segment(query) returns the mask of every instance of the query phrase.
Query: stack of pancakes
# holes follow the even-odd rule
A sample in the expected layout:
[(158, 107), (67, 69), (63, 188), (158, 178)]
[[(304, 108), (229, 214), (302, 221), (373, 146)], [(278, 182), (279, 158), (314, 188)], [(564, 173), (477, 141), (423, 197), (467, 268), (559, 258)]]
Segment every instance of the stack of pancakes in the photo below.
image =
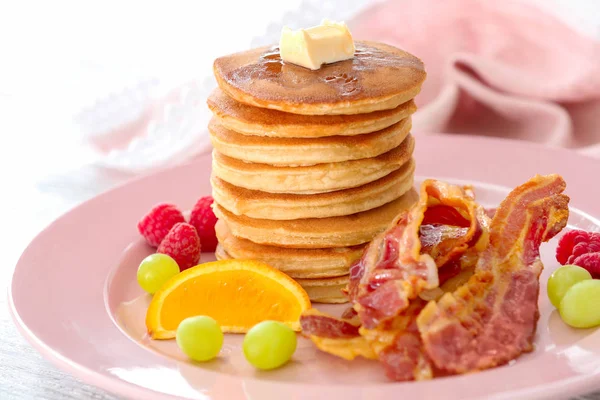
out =
[(219, 219), (216, 228), (219, 243), (217, 259), (233, 258), (262, 260), (288, 274), (304, 287), (313, 301), (331, 303), (347, 301), (340, 290), (348, 283), (349, 266), (360, 257), (366, 244), (387, 227), (394, 217), (411, 206), (419, 197), (413, 187), (414, 162), (412, 155), (415, 143), (410, 133), (411, 115), (416, 109), (413, 100), (426, 76), (421, 60), (396, 48), (378, 43), (357, 42), (355, 58), (327, 65), (315, 71), (282, 62), (277, 49), (260, 48), (219, 58), (214, 62), (214, 71), (219, 86), (207, 101), (214, 116), (208, 127), (214, 147), (212, 181), (215, 213)]

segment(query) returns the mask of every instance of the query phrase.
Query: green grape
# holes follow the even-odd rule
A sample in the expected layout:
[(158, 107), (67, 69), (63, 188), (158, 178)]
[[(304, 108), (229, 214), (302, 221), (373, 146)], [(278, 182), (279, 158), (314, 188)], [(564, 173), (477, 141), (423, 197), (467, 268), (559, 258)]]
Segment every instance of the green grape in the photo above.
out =
[(559, 308), (561, 300), (570, 287), (581, 281), (592, 279), (591, 274), (585, 269), (575, 265), (566, 265), (555, 270), (548, 280), (547, 291), (548, 296), (552, 304), (557, 308)]
[(559, 310), (561, 317), (566, 324), (576, 328), (588, 328), (600, 325), (600, 280), (584, 280), (573, 285), (565, 294), (560, 304)]
[(161, 288), (165, 282), (180, 272), (178, 264), (174, 259), (167, 255), (157, 253), (146, 257), (140, 264), (137, 271), (137, 280), (142, 289), (151, 294), (153, 294)]
[(243, 351), (246, 358), (250, 364), (259, 369), (268, 370), (280, 367), (289, 361), (296, 349), (297, 343), (296, 333), (290, 328), (281, 322), (273, 321), (263, 321), (250, 329), (245, 336), (243, 343)]
[(223, 334), (219, 325), (213, 318), (206, 316), (196, 316), (184, 319), (179, 325), (176, 332), (176, 341), (180, 349), (191, 359), (197, 361), (208, 361), (216, 357), (220, 351), (223, 344)]

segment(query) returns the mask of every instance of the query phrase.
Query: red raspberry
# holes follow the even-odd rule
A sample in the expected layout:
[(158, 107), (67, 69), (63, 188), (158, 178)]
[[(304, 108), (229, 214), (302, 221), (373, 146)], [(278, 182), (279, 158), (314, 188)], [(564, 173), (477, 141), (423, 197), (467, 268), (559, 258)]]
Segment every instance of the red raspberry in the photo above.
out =
[(199, 235), (203, 250), (207, 252), (214, 252), (218, 243), (215, 232), (215, 226), (217, 219), (211, 207), (213, 200), (212, 196), (205, 196), (198, 200), (192, 210), (189, 223), (195, 227)]
[(570, 257), (576, 253), (576, 257), (589, 252), (600, 251), (600, 233), (581, 231), (583, 230), (571, 230), (573, 231), (566, 232), (560, 239), (557, 247), (556, 254), (557, 261), (561, 264), (571, 263)]
[(139, 232), (151, 246), (158, 247), (173, 226), (178, 223), (185, 222), (184, 216), (178, 208), (171, 204), (165, 204), (163, 203), (156, 206), (139, 221), (137, 227)]
[(200, 259), (201, 251), (201, 243), (195, 228), (191, 224), (185, 223), (177, 223), (169, 232), (158, 247), (157, 253), (167, 254), (175, 260), (179, 266), (181, 272), (193, 266), (197, 265)]
[(591, 274), (593, 278), (597, 279), (600, 278), (600, 252), (589, 253), (583, 254), (574, 259), (573, 264), (581, 267), (586, 269)]
[(596, 242), (581, 242), (577, 244), (573, 248), (572, 253), (569, 257), (567, 261), (568, 264), (572, 264), (576, 258), (580, 256), (585, 254), (590, 253), (600, 252), (600, 241)]

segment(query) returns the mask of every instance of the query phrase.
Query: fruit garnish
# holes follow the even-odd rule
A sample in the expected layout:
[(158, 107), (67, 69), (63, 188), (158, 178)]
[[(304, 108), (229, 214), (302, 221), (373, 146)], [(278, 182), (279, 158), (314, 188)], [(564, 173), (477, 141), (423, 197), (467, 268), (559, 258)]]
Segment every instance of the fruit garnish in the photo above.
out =
[(593, 278), (600, 278), (600, 252), (589, 253), (583, 254), (575, 258), (572, 263), (581, 267), (587, 270), (591, 274)]
[(179, 266), (180, 270), (183, 271), (199, 263), (201, 252), (201, 243), (195, 228), (191, 225), (187, 223), (176, 223), (162, 241), (157, 250), (157, 253), (167, 254), (175, 260)]
[(290, 360), (296, 349), (297, 341), (296, 333), (288, 326), (280, 322), (274, 321), (264, 321), (251, 328), (245, 336), (243, 344), (243, 351), (248, 362), (258, 369), (267, 370), (278, 368), (286, 363)]
[(247, 260), (223, 260), (198, 265), (182, 272), (163, 285), (155, 294), (148, 309), (146, 317), (146, 327), (153, 339), (172, 339), (180, 322), (191, 316), (206, 315), (215, 319), (219, 324), (223, 332), (244, 333), (258, 323), (267, 320), (279, 321), (295, 330), (300, 330), (299, 318), (302, 312), (312, 306), (304, 289), (291, 278), (278, 270), (264, 263)]
[(576, 328), (590, 328), (600, 325), (600, 307), (597, 306), (600, 304), (600, 280), (584, 280), (573, 285), (565, 294), (560, 304), (559, 310), (561, 317), (566, 324)]
[(573, 230), (565, 233), (560, 239), (556, 251), (556, 258), (559, 263), (563, 265), (568, 263), (573, 264), (575, 259), (583, 254), (596, 252), (600, 252), (600, 233), (596, 232), (589, 232), (581, 230)]
[(205, 196), (198, 200), (192, 210), (189, 223), (195, 227), (202, 243), (202, 247), (205, 252), (214, 252), (218, 243), (215, 231), (215, 226), (217, 219), (212, 209), (213, 200), (212, 196)]
[(153, 294), (160, 289), (163, 284), (180, 272), (179, 266), (175, 260), (169, 256), (164, 254), (152, 254), (144, 259), (140, 264), (137, 271), (137, 280), (142, 289), (148, 293)]
[(147, 243), (154, 247), (158, 247), (162, 241), (174, 225), (181, 222), (185, 222), (184, 216), (178, 208), (171, 204), (162, 203), (152, 208), (138, 223), (137, 227), (140, 234), (146, 239)]
[(575, 265), (566, 265), (554, 271), (548, 280), (547, 290), (548, 296), (552, 304), (558, 309), (562, 300), (566, 292), (575, 284), (581, 281), (592, 279), (591, 274), (585, 269)]
[(206, 316), (195, 316), (184, 319), (179, 325), (176, 331), (176, 341), (180, 349), (190, 358), (195, 361), (208, 361), (215, 358), (218, 354), (223, 344), (223, 334), (218, 324), (213, 318)]

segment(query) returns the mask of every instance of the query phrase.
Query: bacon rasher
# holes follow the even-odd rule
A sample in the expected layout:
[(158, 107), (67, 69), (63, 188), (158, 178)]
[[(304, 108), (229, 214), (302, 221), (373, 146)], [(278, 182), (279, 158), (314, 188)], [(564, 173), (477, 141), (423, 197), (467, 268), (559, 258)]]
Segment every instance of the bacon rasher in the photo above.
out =
[[(322, 350), (346, 359), (352, 359), (358, 356), (380, 360), (389, 378), (396, 380), (431, 379), (434, 375), (470, 372), (503, 364), (532, 349), (532, 343), (539, 314), (537, 304), (542, 266), (539, 256), (539, 246), (560, 232), (566, 224), (568, 216), (568, 197), (562, 194), (566, 184), (559, 175), (537, 176), (512, 191), (499, 208), (490, 213), (475, 203), (472, 190), (433, 181), (423, 182), (420, 202), (408, 212), (399, 216), (392, 227), (371, 243), (360, 261), (352, 267), (350, 284), (347, 292), (354, 306), (340, 318), (331, 317), (314, 310), (307, 311), (301, 318), (303, 332)], [(438, 291), (445, 294), (436, 301), (425, 302)]]
[(539, 256), (539, 246), (553, 237), (565, 227), (568, 217), (568, 197), (562, 193), (566, 185), (559, 175), (535, 176), (528, 182), (514, 189), (498, 208), (491, 223), (489, 244), (480, 256), (474, 274), (468, 282), (453, 293), (447, 293), (436, 302), (430, 302), (418, 316), (417, 322), (427, 355), (436, 367), (449, 373), (464, 373), (488, 368), (503, 364), (534, 348), (532, 344), (539, 315), (538, 307), (539, 279), (543, 266)]
[[(365, 328), (372, 329), (400, 315), (409, 305), (410, 301), (424, 291), (439, 287), (438, 269), (458, 260), (468, 249), (487, 242), (486, 217), (483, 209), (474, 200), (472, 193), (460, 187), (433, 180), (425, 180), (421, 186), (419, 202), (409, 211), (400, 215), (389, 230), (375, 238), (367, 248), (361, 259), (351, 267), (348, 294)], [(452, 266), (455, 275), (461, 269)]]
[(415, 298), (402, 314), (374, 329), (368, 329), (361, 327), (359, 332), (364, 337), (383, 366), (386, 374), (390, 379), (399, 381), (432, 379), (433, 371), (431, 363), (423, 350), (422, 343), (416, 322), (416, 318), (427, 303), (419, 298)]
[[(463, 267), (472, 268), (478, 251), (485, 247), (487, 241), (489, 220), (482, 209), (474, 200), (474, 195), (470, 187), (463, 188), (428, 179), (422, 184), (420, 200), (410, 212), (399, 216), (390, 229), (372, 242), (360, 261), (351, 270), (351, 282), (347, 292), (355, 305), (340, 318), (328, 316), (312, 308), (301, 317), (302, 331), (323, 351), (349, 360), (359, 356), (380, 360), (390, 378), (395, 380), (430, 379), (433, 373), (430, 363), (422, 349), (422, 344), (415, 320), (426, 303), (416, 296), (426, 293), (427, 289), (439, 289), (437, 284), (461, 278)], [(388, 318), (370, 318), (388, 306), (387, 301), (403, 298), (401, 305), (390, 303)], [(366, 304), (370, 304), (375, 313), (364, 312)], [(371, 304), (360, 297), (366, 293)]]
[(336, 318), (323, 313), (313, 308), (304, 312), (300, 320), (303, 334), (309, 337), (318, 348), (323, 351), (347, 360), (351, 360), (358, 356), (370, 359), (378, 359), (365, 338), (359, 334), (359, 330), (360, 324), (354, 320), (354, 314), (350, 313), (346, 313), (340, 318)]

